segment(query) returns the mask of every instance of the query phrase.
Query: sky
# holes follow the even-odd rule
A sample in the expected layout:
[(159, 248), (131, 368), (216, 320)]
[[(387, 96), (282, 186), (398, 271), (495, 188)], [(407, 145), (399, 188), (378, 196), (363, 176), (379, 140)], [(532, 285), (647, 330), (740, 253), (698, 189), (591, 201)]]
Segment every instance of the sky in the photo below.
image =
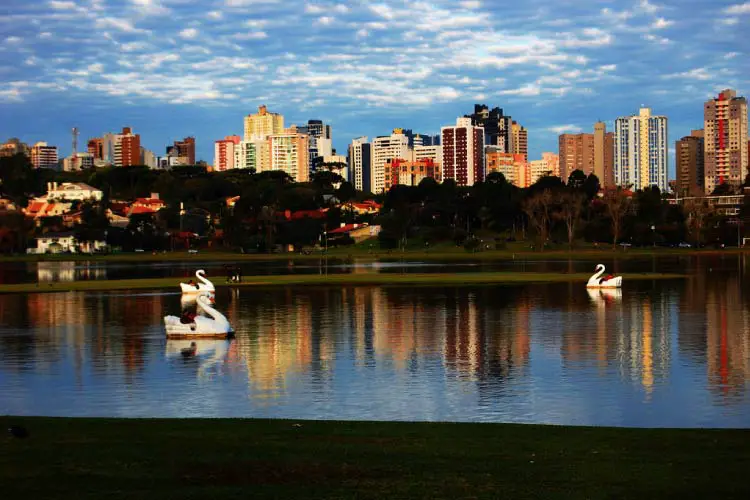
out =
[(213, 163), (213, 141), (243, 131), (243, 118), (262, 104), (284, 116), (286, 126), (320, 118), (333, 126), (334, 147), (343, 155), (352, 137), (386, 135), (396, 126), (434, 135), (479, 103), (500, 107), (529, 130), (529, 159), (538, 159), (543, 151), (557, 152), (559, 132), (593, 131), (593, 122), (603, 120), (611, 127), (616, 117), (636, 114), (642, 104), (669, 118), (670, 174), (674, 173), (674, 141), (702, 125), (702, 103), (724, 88), (735, 88), (741, 96), (750, 94), (750, 3), (739, 0), (507, 0), (372, 1), (215, 0), (198, 2), (186, 0), (3, 0), (0, 12), (0, 141), (15, 136), (28, 143), (43, 141), (59, 146), (61, 155), (71, 153), (71, 127), (80, 129), (79, 151), (90, 138), (128, 126), (141, 135), (141, 144), (159, 155), (173, 141), (189, 135), (196, 136), (198, 158)]

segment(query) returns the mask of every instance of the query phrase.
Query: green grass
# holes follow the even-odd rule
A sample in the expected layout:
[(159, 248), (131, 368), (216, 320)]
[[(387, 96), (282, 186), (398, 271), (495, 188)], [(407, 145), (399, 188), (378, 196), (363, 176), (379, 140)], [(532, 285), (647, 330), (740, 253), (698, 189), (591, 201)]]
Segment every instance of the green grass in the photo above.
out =
[(333, 248), (324, 253), (319, 251), (308, 254), (295, 253), (245, 254), (220, 250), (202, 250), (196, 254), (189, 254), (184, 251), (161, 253), (124, 253), (105, 255), (36, 255), (0, 256), (0, 262), (92, 261), (97, 262), (202, 262), (206, 261), (227, 262), (241, 261), (308, 260), (316, 260), (326, 257), (344, 259), (379, 260), (384, 261), (404, 259), (428, 261), (433, 260), (508, 260), (519, 259), (528, 260), (543, 259), (552, 260), (612, 258), (625, 259), (666, 256), (735, 255), (749, 253), (750, 249), (739, 248), (711, 249), (650, 248), (646, 247), (614, 250), (608, 245), (595, 248), (590, 245), (583, 245), (570, 250), (564, 247), (559, 247), (543, 251), (531, 250), (527, 243), (512, 243), (502, 250), (487, 250), (473, 253), (451, 244), (444, 244), (430, 249), (384, 250), (379, 248), (375, 242), (370, 249), (370, 243), (365, 242), (351, 247)]
[[(240, 284), (226, 284), (224, 278), (213, 277), (216, 288), (231, 287), (285, 286), (295, 285), (320, 286), (372, 285), (395, 286), (446, 285), (518, 284), (528, 283), (585, 282), (590, 277), (590, 273), (495, 272), (455, 273), (369, 273), (309, 274), (275, 275), (261, 276), (245, 276)], [(113, 290), (129, 290), (167, 288), (177, 288), (181, 281), (186, 282), (189, 278), (157, 278), (114, 280), (88, 280), (84, 281), (7, 284), (0, 284), (0, 293), (20, 293)], [(623, 278), (628, 281), (684, 278), (684, 275), (660, 273), (629, 273)]]
[(394, 498), (578, 498), (587, 499), (632, 498), (749, 498), (750, 430), (649, 430), (494, 424), (454, 424), (263, 420), (141, 420), (18, 418), (0, 417), (3, 430), (12, 423), (27, 426), (31, 437), (24, 439), (0, 438), (0, 481), (3, 499), (60, 498), (154, 499), (181, 498), (354, 498), (371, 499)]

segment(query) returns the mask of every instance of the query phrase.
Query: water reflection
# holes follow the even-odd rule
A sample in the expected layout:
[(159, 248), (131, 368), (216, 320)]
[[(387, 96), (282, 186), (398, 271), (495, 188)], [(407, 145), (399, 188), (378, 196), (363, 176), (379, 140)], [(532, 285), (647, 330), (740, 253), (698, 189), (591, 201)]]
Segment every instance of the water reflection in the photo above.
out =
[(198, 341), (195, 357), (180, 354), (191, 342), (164, 340), (161, 317), (180, 309), (180, 296), (158, 292), (135, 294), (67, 293), (0, 296), (0, 374), (8, 413), (153, 416), (262, 416), (279, 417), (549, 422), (639, 426), (747, 426), (750, 421), (750, 335), (747, 298), (742, 293), (742, 272), (710, 267), (683, 281), (631, 282), (622, 290), (587, 290), (579, 285), (400, 288), (378, 287), (247, 289), (220, 292), (215, 299), (238, 331), (234, 341)]

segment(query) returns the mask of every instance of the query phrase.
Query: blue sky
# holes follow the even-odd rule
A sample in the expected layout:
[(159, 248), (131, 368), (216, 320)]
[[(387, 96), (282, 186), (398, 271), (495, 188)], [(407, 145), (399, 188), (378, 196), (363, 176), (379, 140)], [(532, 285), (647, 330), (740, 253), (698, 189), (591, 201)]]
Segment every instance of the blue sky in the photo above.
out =
[(750, 3), (739, 0), (525, 0), (520, 2), (469, 0), (352, 2), (259, 0), (58, 0), (52, 1), (4, 0), (0, 20), (0, 140), (16, 136), (29, 143), (44, 139), (70, 154), (70, 127), (79, 127), (82, 141), (128, 125), (141, 135), (142, 145), (160, 154), (171, 141), (191, 134), (197, 138), (197, 157), (213, 162), (213, 141), (229, 134), (242, 134), (242, 118), (262, 104), (285, 115), (286, 125), (317, 117), (333, 125), (334, 146), (342, 153), (352, 137), (384, 135), (396, 126), (433, 134), (471, 110), (475, 102), (501, 107), (529, 130), (530, 159), (538, 158), (542, 151), (557, 151), (558, 132), (590, 131), (597, 118), (610, 123), (618, 116), (636, 113), (642, 103), (669, 118), (670, 143), (702, 125), (702, 102), (723, 88), (736, 88), (742, 96), (750, 94)]

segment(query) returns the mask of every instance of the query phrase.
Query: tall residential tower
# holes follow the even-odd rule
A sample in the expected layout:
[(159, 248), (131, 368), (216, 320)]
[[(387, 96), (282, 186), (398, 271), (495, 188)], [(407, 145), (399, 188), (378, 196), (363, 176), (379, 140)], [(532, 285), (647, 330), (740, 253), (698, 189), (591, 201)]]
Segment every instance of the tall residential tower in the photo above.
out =
[(628, 186), (636, 190), (657, 185), (662, 192), (668, 189), (667, 169), (668, 155), (667, 142), (668, 138), (667, 117), (652, 115), (650, 108), (641, 108), (639, 114), (626, 117), (618, 117), (615, 123), (615, 157), (614, 176), (615, 184), (622, 186)]
[(706, 102), (704, 106), (704, 126), (705, 150), (704, 154), (705, 178), (705, 191), (710, 194), (721, 183), (741, 184), (748, 173), (748, 111), (747, 100), (743, 97), (736, 97), (736, 91), (728, 89), (721, 92), (717, 97)]

